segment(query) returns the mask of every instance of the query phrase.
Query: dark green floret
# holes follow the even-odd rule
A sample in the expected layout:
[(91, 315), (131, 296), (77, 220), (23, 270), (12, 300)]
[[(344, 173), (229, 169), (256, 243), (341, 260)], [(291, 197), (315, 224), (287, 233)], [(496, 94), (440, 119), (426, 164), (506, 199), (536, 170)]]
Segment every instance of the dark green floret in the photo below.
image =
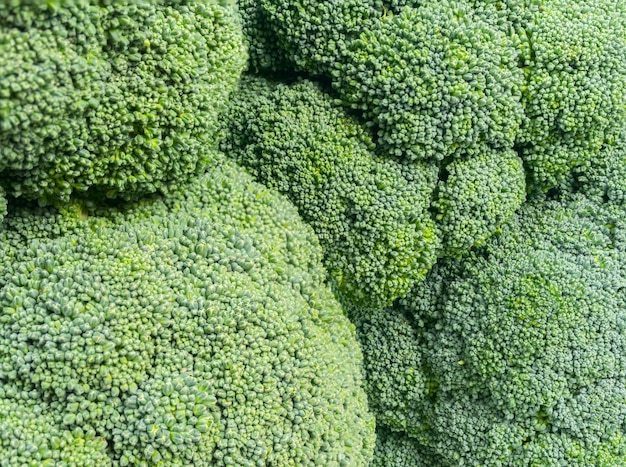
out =
[[(0, 392), (28, 393), (36, 408), (11, 408), (12, 413), (33, 411), (72, 449), (86, 449), (91, 456), (99, 455), (101, 442), (106, 443), (106, 457), (116, 465), (197, 466), (240, 466), (368, 465), (374, 448), (373, 423), (362, 387), (361, 355), (354, 330), (324, 281), (320, 247), (311, 229), (300, 222), (297, 212), (286, 200), (255, 183), (239, 167), (221, 161), (205, 175), (165, 199), (145, 200), (123, 210), (90, 213), (73, 206), (58, 214), (18, 210), (6, 218), (0, 240)], [(0, 458), (16, 456), (14, 444), (0, 444)], [(19, 454), (36, 463), (39, 453), (25, 449)], [(25, 440), (38, 436), (36, 427), (28, 425)], [(13, 404), (12, 399), (2, 396), (0, 404)]]
[(516, 14), (517, 27), (523, 39), (522, 65), (525, 76), (525, 83), (522, 102), (524, 107), (525, 117), (517, 142), (532, 174), (533, 185), (544, 190), (559, 184), (575, 166), (585, 166), (596, 157), (600, 149), (615, 138), (626, 118), (626, 4), (612, 0), (589, 0), (582, 2), (566, 0), (530, 1), (523, 14)]
[(267, 186), (277, 189), (289, 197), (304, 218), (314, 229), (324, 250), (325, 263), (332, 281), (341, 295), (351, 303), (378, 308), (390, 305), (394, 299), (404, 296), (416, 282), (422, 279), (435, 262), (440, 241), (438, 231), (428, 211), (436, 179), (436, 167), (426, 164), (407, 165), (376, 157), (370, 136), (356, 121), (349, 117), (319, 87), (306, 80), (292, 85), (276, 84), (257, 78), (243, 80), (241, 91), (234, 96), (225, 126), (223, 149)]
[(467, 159), (456, 160), (445, 167), (445, 179), (438, 184), (438, 195), (433, 205), (437, 212), (436, 219), (443, 236), (443, 255), (460, 257), (472, 248), (480, 246), (497, 231), (500, 225), (508, 221), (524, 202), (526, 197), (525, 174), (521, 158), (513, 150), (494, 151)]
[(50, 202), (65, 201), (71, 194), (88, 192), (87, 196), (132, 198), (143, 194), (166, 190), (173, 184), (184, 181), (205, 166), (203, 147), (215, 145), (216, 120), (245, 65), (246, 56), (239, 22), (232, 8), (215, 1), (201, 2), (168, 2), (145, 4), (141, 2), (94, 2), (79, 0), (56, 6), (3, 4), (0, 8), (0, 81), (9, 84), (0, 91), (0, 177), (9, 195)]

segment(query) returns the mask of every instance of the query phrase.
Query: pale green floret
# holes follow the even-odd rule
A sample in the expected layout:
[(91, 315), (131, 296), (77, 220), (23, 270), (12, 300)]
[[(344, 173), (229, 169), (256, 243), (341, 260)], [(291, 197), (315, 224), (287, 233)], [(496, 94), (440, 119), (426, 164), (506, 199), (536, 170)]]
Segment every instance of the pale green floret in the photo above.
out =
[[(203, 176), (165, 199), (145, 200), (123, 210), (86, 212), (73, 206), (61, 214), (17, 210), (6, 218), (0, 241), (0, 385), (29, 392), (54, 430), (84, 433), (85, 439), (102, 439), (113, 465), (161, 466), (367, 466), (374, 448), (373, 422), (362, 386), (362, 358), (354, 330), (324, 281), (320, 247), (312, 230), (299, 220), (297, 212), (286, 200), (253, 182), (242, 169), (213, 156), (219, 162)], [(13, 448), (2, 446), (1, 459)]]
[(225, 126), (223, 149), (267, 186), (278, 189), (292, 200), (305, 220), (313, 227), (324, 250), (326, 266), (332, 281), (342, 297), (351, 303), (377, 308), (388, 306), (397, 298), (405, 295), (415, 283), (422, 279), (435, 262), (440, 240), (438, 231), (428, 212), (431, 196), (436, 180), (436, 167), (425, 164), (406, 165), (378, 158), (370, 138), (365, 131), (313, 83), (304, 80), (293, 85), (273, 84), (258, 77), (243, 81), (241, 90), (233, 99)]
[[(373, 405), (380, 424), (412, 438), (426, 465), (448, 466), (471, 465), (541, 465), (610, 466), (626, 464), (626, 438), (624, 434), (626, 415), (626, 288), (626, 228), (623, 210), (579, 197), (569, 199), (529, 203), (480, 250), (470, 253), (463, 262), (444, 261), (433, 269), (429, 277), (395, 308), (390, 330), (373, 320), (358, 324), (367, 368), (378, 372), (370, 377), (369, 390), (374, 399), (383, 391), (382, 403)], [(397, 386), (396, 401), (389, 389)], [(407, 450), (405, 443), (392, 449)], [(393, 350), (418, 348), (410, 352)]]
[(111, 459), (106, 455), (106, 443), (104, 439), (77, 430), (71, 431), (55, 424), (54, 417), (47, 413), (49, 409), (44, 402), (35, 400), (40, 396), (35, 392), (21, 392), (9, 386), (0, 385), (0, 466), (5, 467), (25, 466), (40, 467), (106, 467), (112, 465)]
[(239, 21), (233, 9), (215, 1), (186, 4), (179, 2), (152, 3), (138, 2), (96, 2), (77, 0), (54, 8), (41, 5), (0, 5), (0, 81), (10, 83), (0, 91), (0, 176), (8, 194), (49, 202), (66, 201), (72, 193), (89, 192), (87, 196), (132, 198), (143, 194), (166, 190), (173, 184), (184, 181), (207, 165), (202, 148), (216, 144), (217, 118), (245, 65), (246, 55)]
[(525, 200), (526, 194), (525, 174), (522, 161), (513, 150), (491, 151), (465, 160), (456, 160), (445, 167), (446, 179), (439, 183), (438, 196), (433, 204), (438, 213), (436, 217), (443, 236), (443, 248), (445, 256), (462, 256), (472, 248), (480, 246), (497, 231), (502, 224), (508, 221)]

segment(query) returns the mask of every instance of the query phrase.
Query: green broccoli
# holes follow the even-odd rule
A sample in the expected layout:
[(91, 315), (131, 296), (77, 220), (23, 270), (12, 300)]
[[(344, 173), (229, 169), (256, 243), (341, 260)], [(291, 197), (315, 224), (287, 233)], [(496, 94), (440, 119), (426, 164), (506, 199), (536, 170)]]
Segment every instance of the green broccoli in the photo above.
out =
[(433, 203), (437, 213), (436, 217), (444, 239), (444, 256), (461, 256), (474, 247), (480, 246), (498, 230), (499, 226), (508, 220), (520, 208), (526, 197), (525, 173), (522, 161), (513, 150), (503, 150), (499, 155), (495, 152), (483, 154), (468, 159), (456, 160), (445, 167), (445, 175), (439, 183), (437, 197)]
[[(370, 374), (367, 387), (380, 425), (406, 436), (427, 461), (424, 465), (452, 466), (463, 465), (543, 465), (610, 466), (626, 464), (626, 439), (624, 435), (626, 371), (626, 294), (623, 286), (626, 275), (626, 234), (623, 209), (575, 196), (557, 201), (535, 201), (528, 204), (483, 247), (461, 261), (447, 260), (435, 266), (428, 279), (384, 317), (361, 312), (355, 314), (364, 350), (365, 365)], [(393, 442), (389, 449), (407, 451), (406, 442)]]
[(0, 81), (10, 84), (0, 91), (0, 178), (8, 194), (51, 203), (67, 200), (72, 193), (85, 194), (88, 198), (103, 197), (133, 198), (144, 194), (167, 190), (169, 186), (183, 181), (206, 166), (203, 148), (215, 144), (217, 118), (245, 65), (246, 56), (239, 21), (232, 8), (217, 1), (199, 2), (105, 2), (77, 0), (56, 6), (34, 2), (3, 2), (0, 6)]
[(280, 71), (292, 69), (322, 76), (327, 74), (341, 56), (352, 39), (374, 22), (383, 11), (382, 3), (359, 0), (322, 1), (314, 0), (244, 0), (239, 3), (243, 5), (243, 18), (244, 30), (251, 45), (251, 63), (254, 69)]
[(589, 163), (586, 167), (580, 167), (575, 171), (569, 186), (566, 186), (566, 191), (575, 192), (581, 192), (597, 201), (620, 207), (626, 207), (626, 125), (617, 137), (617, 138), (609, 144), (605, 144), (599, 153)]
[(90, 436), (80, 430), (70, 431), (55, 424), (53, 417), (46, 413), (49, 408), (42, 401), (33, 402), (40, 396), (36, 393), (23, 392), (0, 386), (0, 454), (0, 466), (34, 466), (51, 467), (60, 465), (70, 467), (106, 467), (111, 465), (111, 460), (106, 454), (106, 443), (103, 438)]
[(518, 56), (505, 34), (473, 12), (465, 3), (441, 1), (414, 8), (405, 7), (398, 15), (384, 16), (347, 46), (347, 54), (332, 68), (333, 85), (346, 106), (361, 111), (377, 128), (378, 143), (387, 155), (411, 159), (441, 159), (481, 154), (489, 149), (511, 149), (523, 116), (520, 99), (523, 76), (517, 66)]
[[(57, 439), (67, 439), (67, 449), (84, 449), (63, 433), (71, 433), (91, 456), (101, 455), (100, 440), (106, 443), (106, 456), (116, 465), (240, 465), (245, 466), (368, 465), (374, 448), (373, 422), (362, 386), (361, 354), (353, 328), (325, 284), (319, 244), (312, 230), (300, 221), (296, 210), (284, 199), (257, 184), (239, 168), (215, 155), (205, 157), (214, 161), (206, 174), (165, 198), (153, 197), (119, 209), (70, 205), (61, 214), (43, 209), (15, 209), (6, 219), (0, 237), (0, 404), (11, 407), (7, 423), (12, 427), (21, 410), (41, 417)], [(39, 432), (29, 425), (23, 439), (29, 448), (20, 452), (33, 466), (43, 455), (28, 444)], [(16, 442), (0, 443), (0, 458), (15, 456)], [(24, 397), (16, 399), (16, 409), (6, 393), (26, 394), (35, 406), (22, 408)], [(51, 459), (64, 457), (64, 446), (51, 445)]]
[(432, 466), (431, 460), (428, 456), (427, 450), (420, 446), (412, 439), (402, 433), (390, 431), (380, 427), (377, 432), (375, 455), (372, 467), (425, 467)]
[(612, 0), (588, 0), (581, 2), (566, 0), (533, 0), (522, 14), (519, 8), (514, 9), (517, 19), (516, 29), (521, 30), (522, 44), (521, 65), (526, 77), (522, 101), (525, 117), (516, 143), (532, 175), (532, 184), (543, 190), (559, 185), (574, 167), (587, 165), (595, 157), (604, 144), (613, 140), (626, 118), (626, 59), (626, 4)]
[(315, 85), (307, 81), (300, 81), (293, 85), (275, 84), (260, 78), (250, 78), (243, 81), (241, 91), (234, 97), (224, 125), (225, 137), (222, 148), (263, 183), (286, 194), (318, 235), (325, 254), (325, 263), (332, 281), (339, 293), (350, 303), (377, 308), (388, 306), (397, 298), (405, 295), (417, 281), (421, 280), (436, 261), (440, 240), (438, 231), (428, 211), (437, 175), (436, 167), (428, 164), (403, 164), (375, 157), (370, 137), (358, 123), (351, 118)]
[[(268, 35), (274, 61), (289, 61), (291, 69), (329, 80), (345, 105), (361, 113), (375, 129), (378, 144), (390, 156), (410, 158), (442, 158), (484, 153), (486, 148), (515, 149), (526, 161), (531, 190), (545, 191), (562, 183), (572, 171), (589, 163), (605, 143), (612, 141), (626, 116), (624, 101), (626, 97), (626, 5), (612, 0), (593, 0), (582, 2), (567, 0), (451, 0), (431, 2), (409, 0), (356, 2), (351, 0), (317, 2), (308, 0), (259, 0), (256, 11)], [(247, 21), (249, 31), (255, 29), (255, 23)]]

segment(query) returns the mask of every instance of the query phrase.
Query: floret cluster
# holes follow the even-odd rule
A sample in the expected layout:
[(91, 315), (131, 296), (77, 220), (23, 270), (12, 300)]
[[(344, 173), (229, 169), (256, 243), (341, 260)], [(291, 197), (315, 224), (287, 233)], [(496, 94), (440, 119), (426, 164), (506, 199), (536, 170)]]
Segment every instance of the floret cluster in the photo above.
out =
[(9, 0), (0, 2), (0, 466), (198, 466), (289, 467), (626, 466), (626, 2), (612, 0)]

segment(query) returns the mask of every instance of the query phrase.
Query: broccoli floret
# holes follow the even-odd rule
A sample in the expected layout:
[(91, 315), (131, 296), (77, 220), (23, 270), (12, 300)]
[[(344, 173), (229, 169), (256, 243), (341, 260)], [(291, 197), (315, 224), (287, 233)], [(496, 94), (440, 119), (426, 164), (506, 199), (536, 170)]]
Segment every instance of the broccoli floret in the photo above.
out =
[(522, 119), (522, 110), (520, 99), (523, 75), (517, 67), (518, 56), (508, 37), (462, 2), (432, 2), (418, 8), (403, 8), (399, 14), (383, 17), (349, 44), (347, 53), (331, 72), (334, 86), (346, 106), (359, 110), (378, 127), (378, 144), (390, 155), (411, 159), (440, 159), (484, 153), (485, 148), (508, 149), (512, 147)]
[[(555, 201), (536, 201), (526, 205), (485, 247), (470, 254), (464, 261), (444, 261), (433, 269), (428, 279), (391, 310), (393, 326), (387, 329), (383, 319), (358, 318), (367, 369), (376, 369), (368, 384), (380, 424), (411, 438), (421, 455), (428, 453), (429, 465), (453, 466), (462, 465), (565, 465), (590, 466), (623, 465), (626, 461), (626, 440), (624, 436), (626, 371), (626, 292), (623, 286), (626, 275), (626, 227), (623, 210), (578, 196)], [(395, 401), (392, 389), (397, 386)], [(393, 349), (413, 349), (405, 352)]]
[(626, 4), (610, 0), (592, 0), (581, 2), (567, 0), (529, 1), (528, 11), (519, 15), (517, 29), (522, 31), (523, 43), (522, 66), (526, 77), (522, 101), (525, 112), (525, 117), (517, 142), (531, 172), (534, 186), (544, 190), (559, 184), (574, 166), (587, 164), (593, 159), (604, 144), (612, 140), (626, 118), (624, 102), (626, 95), (626, 21)]
[(239, 21), (233, 9), (218, 2), (104, 2), (79, 0), (58, 6), (1, 4), (0, 9), (0, 81), (8, 84), (0, 93), (0, 175), (8, 194), (51, 202), (66, 201), (73, 192), (89, 192), (87, 196), (132, 198), (143, 194), (166, 190), (173, 184), (184, 181), (206, 165), (204, 146), (216, 145), (216, 121), (245, 64), (246, 55)]
[(310, 0), (259, 0), (255, 2), (244, 0), (244, 5), (256, 4), (254, 11), (256, 16), (250, 14), (244, 15), (244, 28), (253, 41), (260, 39), (264, 49), (273, 50), (271, 64), (279, 56), (295, 70), (308, 72), (314, 75), (326, 75), (344, 52), (351, 40), (375, 21), (383, 12), (382, 2), (357, 0), (324, 1)]
[[(320, 247), (312, 230), (301, 222), (294, 207), (278, 195), (257, 184), (238, 167), (213, 154), (214, 165), (205, 175), (164, 199), (153, 197), (123, 208), (86, 210), (71, 206), (59, 214), (16, 209), (5, 220), (0, 243), (0, 385), (29, 393), (54, 430), (85, 433), (85, 439), (102, 439), (107, 443), (106, 454), (115, 465), (269, 465), (368, 465), (374, 449), (373, 425), (362, 386), (361, 354), (353, 328), (324, 281)], [(36, 462), (36, 453), (24, 452), (30, 461)], [(3, 445), (0, 458), (13, 451)]]
[(251, 78), (243, 82), (241, 91), (233, 98), (231, 108), (225, 123), (225, 137), (222, 148), (238, 162), (249, 169), (261, 182), (287, 195), (314, 229), (325, 252), (325, 264), (338, 291), (348, 302), (374, 308), (388, 306), (397, 298), (405, 295), (417, 281), (422, 279), (435, 262), (439, 243), (439, 234), (428, 210), (436, 180), (437, 168), (428, 164), (405, 165), (375, 157), (371, 140), (366, 132), (313, 83), (304, 80), (293, 85), (275, 84), (259, 78)]
[(21, 466), (32, 466), (51, 467), (56, 466), (79, 467), (106, 467), (111, 465), (111, 460), (106, 454), (106, 443), (104, 439), (86, 434), (80, 430), (70, 431), (56, 425), (52, 417), (47, 412), (48, 408), (38, 400), (39, 394), (19, 391), (9, 386), (3, 387), (0, 383), (0, 465), (4, 467)]
[(624, 128), (615, 140), (604, 145), (600, 151), (586, 166), (578, 167), (574, 170), (572, 178), (565, 187), (565, 192), (580, 192), (600, 203), (606, 203), (616, 206), (626, 207), (626, 128)]
[(371, 410), (376, 414), (377, 424), (398, 431), (402, 431), (424, 424), (423, 401), (429, 389), (429, 379), (425, 374), (425, 364), (422, 357), (424, 344), (421, 333), (417, 332), (415, 325), (403, 311), (395, 308), (380, 310), (368, 310), (351, 307), (350, 319), (356, 324), (358, 334), (364, 353), (364, 366), (366, 374), (366, 389)]
[(438, 197), (433, 204), (438, 213), (436, 217), (443, 236), (444, 256), (462, 256), (472, 248), (482, 245), (505, 222), (520, 208), (526, 197), (525, 173), (521, 158), (512, 149), (484, 154), (467, 159), (454, 161), (445, 167), (445, 180), (440, 181), (438, 188)]

